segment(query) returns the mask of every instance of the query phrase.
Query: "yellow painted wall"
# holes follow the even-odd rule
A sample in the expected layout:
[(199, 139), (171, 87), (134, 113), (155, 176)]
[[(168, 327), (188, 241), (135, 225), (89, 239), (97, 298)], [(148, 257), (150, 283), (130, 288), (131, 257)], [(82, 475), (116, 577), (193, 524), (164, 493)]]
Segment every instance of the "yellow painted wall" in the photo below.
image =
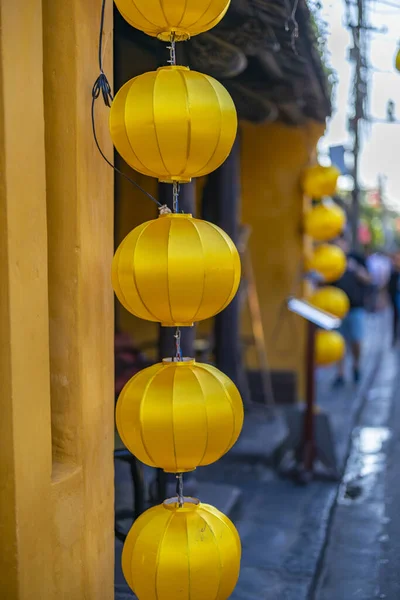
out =
[[(113, 174), (98, 155), (92, 138), (90, 118), (91, 88), (96, 72), (99, 6), (97, 0), (54, 2), (50, 0), (0, 0), (0, 280), (0, 383), (0, 597), (12, 600), (109, 600), (113, 598), (114, 525), (113, 502), (114, 387), (113, 382), (113, 297), (110, 282), (110, 270), (113, 248)], [(105, 35), (108, 39), (106, 69), (112, 77), (112, 4), (108, 4)], [(106, 110), (99, 110), (98, 133), (104, 150), (111, 155)]]
[[(311, 122), (305, 127), (290, 127), (277, 123), (258, 125), (244, 124), (242, 130), (242, 221), (253, 228), (249, 244), (260, 303), (267, 353), (271, 368), (292, 370), (298, 373), (302, 395), (303, 373), (304, 325), (301, 320), (289, 314), (282, 306), (289, 294), (302, 294), (301, 275), (303, 260), (303, 236), (302, 232), (303, 196), (300, 186), (301, 171), (308, 163), (314, 151), (316, 143), (323, 132), (323, 127)], [(248, 313), (244, 318), (243, 328), (247, 334), (251, 331)], [(255, 364), (255, 357), (250, 354), (250, 363)]]

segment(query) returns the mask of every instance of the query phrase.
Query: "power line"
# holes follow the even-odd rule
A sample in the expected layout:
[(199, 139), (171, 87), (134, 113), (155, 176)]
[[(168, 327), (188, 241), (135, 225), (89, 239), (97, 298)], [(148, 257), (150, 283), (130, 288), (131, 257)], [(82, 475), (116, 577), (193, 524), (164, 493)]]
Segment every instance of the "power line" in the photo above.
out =
[(371, 2), (371, 1), (375, 4), (379, 4), (387, 6), (394, 8), (396, 8), (400, 10), (400, 3), (396, 3), (389, 0), (367, 0)]

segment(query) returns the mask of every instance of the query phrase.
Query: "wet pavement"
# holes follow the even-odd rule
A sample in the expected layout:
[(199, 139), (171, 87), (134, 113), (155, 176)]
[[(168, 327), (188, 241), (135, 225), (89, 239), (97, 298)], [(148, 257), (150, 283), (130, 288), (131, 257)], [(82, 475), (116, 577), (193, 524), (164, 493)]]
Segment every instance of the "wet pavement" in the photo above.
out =
[(353, 433), (351, 452), (347, 462), (345, 474), (332, 515), (327, 543), (320, 566), (315, 591), (311, 598), (315, 600), (348, 599), (372, 600), (376, 598), (394, 600), (400, 599), (400, 513), (398, 508), (400, 499), (400, 411), (399, 377), (400, 353), (386, 348), (374, 384), (368, 392), (357, 426)]
[[(387, 459), (390, 449), (396, 450), (396, 439), (391, 428), (393, 389), (398, 359), (389, 349), (384, 333), (386, 317), (371, 319), (363, 362), (363, 376), (359, 387), (349, 383), (341, 391), (332, 390), (331, 383), (334, 373), (327, 369), (318, 374), (318, 403), (330, 417), (339, 469), (346, 467), (343, 483), (316, 480), (305, 486), (296, 485), (292, 480), (279, 477), (271, 464), (273, 451), (282, 436), (282, 417), (271, 422), (259, 411), (248, 417), (248, 431), (239, 448), (214, 465), (198, 470), (199, 495), (203, 485), (224, 485), (228, 495), (235, 489), (237, 501), (231, 505), (230, 516), (239, 530), (243, 548), (241, 576), (237, 587), (231, 598), (237, 600), (340, 600), (384, 598), (400, 599), (400, 592), (385, 592), (385, 585), (398, 585), (394, 557), (400, 557), (400, 540), (397, 547), (387, 530), (400, 498), (400, 492), (388, 495), (388, 485), (400, 476), (400, 463)], [(116, 599), (123, 600), (134, 597), (124, 582), (119, 564), (121, 544), (117, 541), (116, 564)], [(213, 502), (222, 508), (226, 498), (222, 497)], [(400, 515), (396, 522), (400, 537)], [(391, 497), (394, 504), (387, 504)]]

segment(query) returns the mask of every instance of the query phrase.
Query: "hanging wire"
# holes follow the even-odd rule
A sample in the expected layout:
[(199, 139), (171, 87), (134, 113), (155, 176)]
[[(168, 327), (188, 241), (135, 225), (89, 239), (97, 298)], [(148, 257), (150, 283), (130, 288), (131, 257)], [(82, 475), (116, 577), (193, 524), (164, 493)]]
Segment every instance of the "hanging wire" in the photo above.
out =
[(104, 161), (117, 173), (124, 178), (160, 207), (162, 206), (161, 203), (131, 178), (117, 168), (105, 155), (100, 146), (96, 131), (95, 116), (95, 103), (101, 94), (105, 106), (110, 107), (113, 100), (113, 97), (111, 87), (103, 69), (103, 38), (106, 0), (102, 0), (99, 36), (98, 45), (98, 61), (100, 73), (95, 82), (92, 89), (91, 117), (93, 137), (97, 148)]
[(173, 212), (178, 214), (179, 210), (179, 199), (180, 187), (179, 183), (175, 182), (173, 182)]
[(179, 507), (182, 508), (184, 504), (183, 487), (183, 473), (177, 473), (176, 476), (177, 481), (176, 488), (176, 493), (178, 500)]
[(178, 362), (182, 362), (183, 358), (182, 356), (181, 343), (181, 331), (179, 327), (178, 326), (174, 335), (175, 341), (175, 350), (176, 348), (175, 360)]
[(172, 66), (176, 66), (176, 45), (175, 32), (171, 32), (170, 42), (170, 46), (167, 46), (167, 48), (170, 52), (170, 58), (167, 62)]

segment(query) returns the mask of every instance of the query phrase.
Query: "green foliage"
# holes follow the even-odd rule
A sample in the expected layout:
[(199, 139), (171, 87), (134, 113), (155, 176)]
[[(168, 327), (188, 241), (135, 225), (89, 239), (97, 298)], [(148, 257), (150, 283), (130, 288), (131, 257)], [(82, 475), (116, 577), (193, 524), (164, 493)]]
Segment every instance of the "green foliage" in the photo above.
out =
[(318, 0), (307, 0), (307, 2), (311, 16), (311, 26), (314, 33), (316, 44), (316, 48), (320, 56), (321, 62), (326, 78), (328, 90), (332, 98), (334, 96), (335, 88), (338, 80), (336, 71), (332, 67), (330, 59), (330, 53), (327, 46), (327, 40), (329, 33), (329, 26), (322, 16), (322, 3)]

